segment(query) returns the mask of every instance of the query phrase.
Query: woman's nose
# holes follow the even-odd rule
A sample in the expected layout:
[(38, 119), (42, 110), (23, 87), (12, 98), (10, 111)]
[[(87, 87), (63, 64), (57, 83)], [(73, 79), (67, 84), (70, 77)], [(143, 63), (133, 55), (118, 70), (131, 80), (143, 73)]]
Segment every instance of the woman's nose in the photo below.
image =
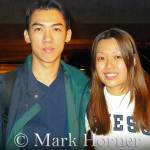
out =
[(106, 63), (106, 67), (109, 68), (110, 68), (114, 67), (115, 63), (115, 61), (111, 58), (109, 58)]

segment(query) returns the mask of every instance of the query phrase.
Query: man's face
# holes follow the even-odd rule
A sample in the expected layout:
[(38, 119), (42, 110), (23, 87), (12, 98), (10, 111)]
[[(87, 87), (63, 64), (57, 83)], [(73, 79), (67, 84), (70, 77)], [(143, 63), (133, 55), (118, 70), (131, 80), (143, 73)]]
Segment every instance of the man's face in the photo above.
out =
[(54, 9), (50, 9), (46, 10), (37, 10), (32, 14), (29, 27), (29, 31), (24, 30), (26, 31), (24, 33), (25, 40), (26, 42), (31, 44), (33, 57), (33, 63), (38, 61), (39, 62), (48, 63), (52, 63), (59, 62), (61, 57), (62, 51), (63, 51), (65, 42), (69, 42), (71, 38), (71, 30), (67, 30), (65, 21), (62, 15), (58, 10)]

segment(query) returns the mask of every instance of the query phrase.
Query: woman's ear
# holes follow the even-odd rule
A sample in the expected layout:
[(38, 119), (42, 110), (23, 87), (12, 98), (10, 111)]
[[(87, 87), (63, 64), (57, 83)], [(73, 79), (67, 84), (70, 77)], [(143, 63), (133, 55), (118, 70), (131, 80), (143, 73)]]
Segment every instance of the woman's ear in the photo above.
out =
[(28, 31), (26, 30), (24, 30), (24, 36), (25, 42), (29, 44), (30, 43), (31, 43)]
[(134, 66), (136, 66), (136, 60), (134, 56)]
[(65, 42), (68, 43), (71, 39), (72, 33), (71, 29), (68, 29), (67, 32)]

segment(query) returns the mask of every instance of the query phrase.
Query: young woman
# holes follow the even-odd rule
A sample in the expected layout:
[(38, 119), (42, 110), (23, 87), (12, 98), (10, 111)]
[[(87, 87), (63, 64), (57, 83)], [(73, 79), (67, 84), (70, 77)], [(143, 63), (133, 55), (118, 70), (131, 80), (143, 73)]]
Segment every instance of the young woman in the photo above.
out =
[(93, 146), (97, 149), (120, 149), (118, 150), (127, 149), (137, 149), (142, 150), (150, 149), (150, 85), (150, 81), (147, 73), (143, 70), (135, 43), (132, 37), (125, 31), (116, 28), (112, 28), (99, 34), (95, 39), (92, 47), (91, 56), (91, 70), (92, 74), (91, 85), (91, 98), (87, 110), (87, 130), (89, 125), (92, 134), (93, 140)]

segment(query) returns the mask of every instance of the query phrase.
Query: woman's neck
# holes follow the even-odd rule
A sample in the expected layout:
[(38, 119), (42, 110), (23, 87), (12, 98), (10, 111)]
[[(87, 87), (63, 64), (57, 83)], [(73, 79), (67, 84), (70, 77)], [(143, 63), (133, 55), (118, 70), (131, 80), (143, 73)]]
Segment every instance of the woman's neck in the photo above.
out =
[(119, 96), (125, 94), (129, 91), (129, 88), (125, 87), (126, 88), (119, 87), (121, 88), (116, 87), (115, 89), (115, 87), (111, 88), (112, 87), (106, 87), (107, 91), (111, 94), (117, 96)]

